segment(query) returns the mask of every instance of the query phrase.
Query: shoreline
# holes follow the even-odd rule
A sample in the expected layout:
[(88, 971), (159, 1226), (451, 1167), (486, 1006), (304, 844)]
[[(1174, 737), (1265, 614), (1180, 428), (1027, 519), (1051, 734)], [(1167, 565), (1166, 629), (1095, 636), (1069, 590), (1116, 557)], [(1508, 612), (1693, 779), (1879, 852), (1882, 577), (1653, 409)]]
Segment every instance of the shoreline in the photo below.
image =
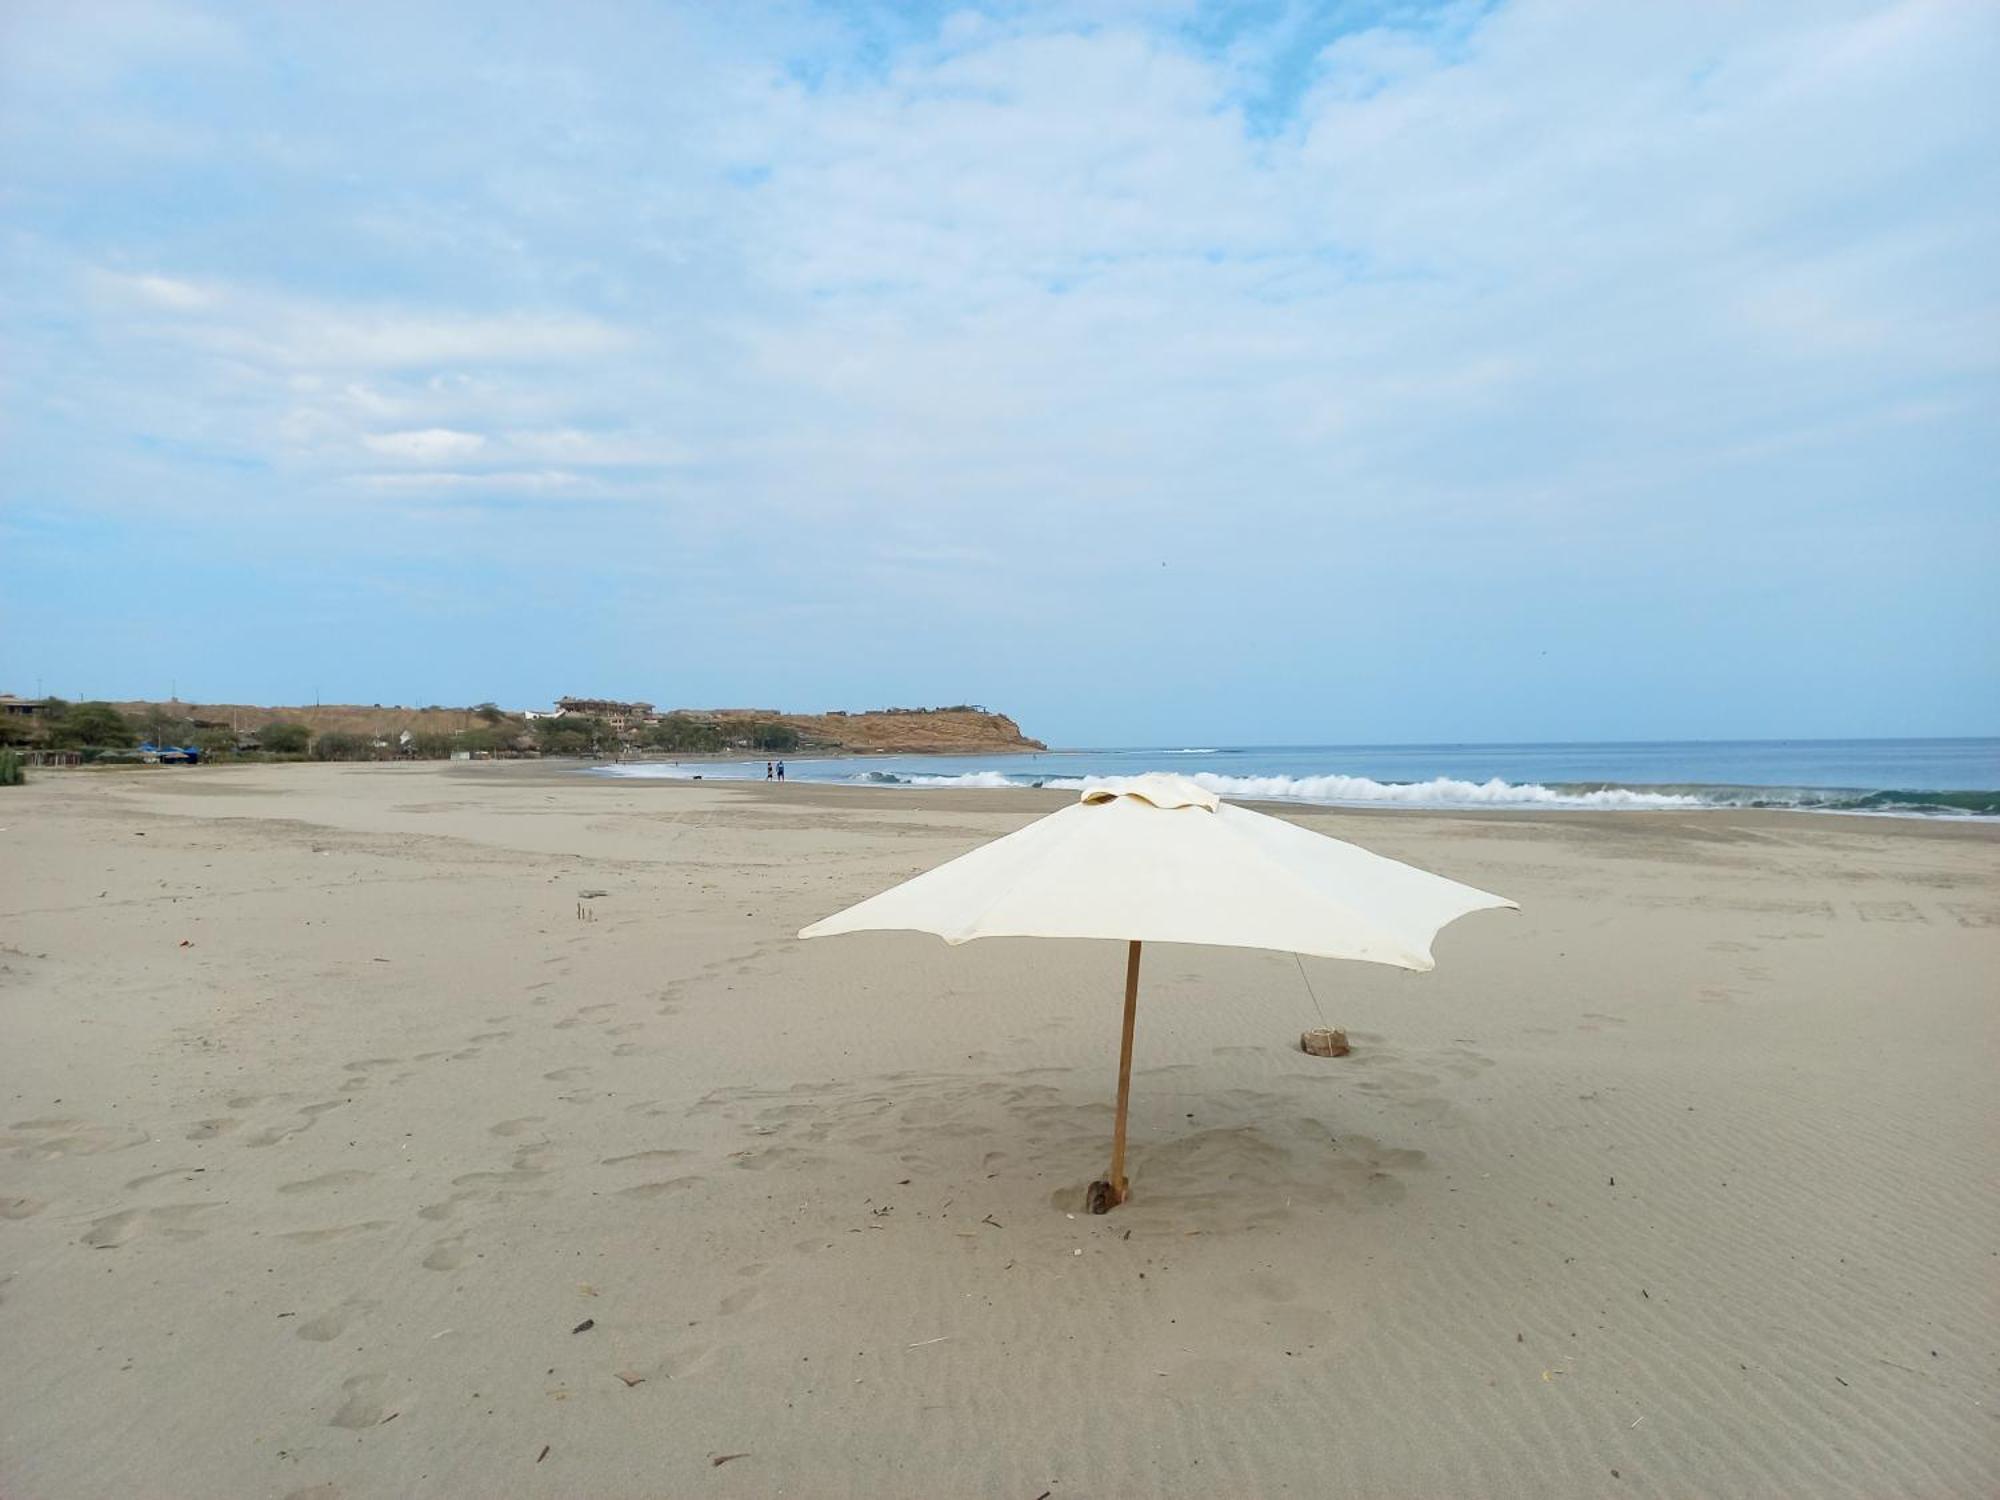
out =
[[(1671, 818), (1758, 817), (1886, 821), (1902, 824), (1985, 827), (2000, 839), (2000, 816), (1971, 813), (1720, 805), (1678, 808), (1578, 808), (1525, 805), (1484, 807), (1404, 803), (1326, 802), (1295, 798), (1257, 797), (1223, 793), (1229, 801), (1271, 813), (1338, 813), (1371, 816), (1440, 816), (1516, 820), (1524, 818), (1601, 818), (1610, 820)], [(790, 799), (807, 790), (870, 798), (899, 793), (921, 800), (912, 805), (924, 806), (939, 798), (1036, 797), (1049, 800), (1033, 804), (1051, 810), (1075, 799), (1074, 789), (1026, 787), (915, 787), (893, 783), (845, 784), (802, 779), (786, 781), (784, 796)], [(599, 776), (598, 781), (638, 787), (698, 785), (709, 789), (762, 788), (768, 784), (756, 777), (710, 779)], [(606, 769), (614, 763), (548, 760), (507, 762), (455, 763), (454, 769), (478, 774), (503, 763), (515, 768), (512, 774), (526, 774), (531, 765), (573, 776)], [(740, 756), (718, 757), (722, 763), (749, 764)]]
[[(109, 764), (30, 769), (33, 780), (87, 776), (93, 779), (173, 777), (204, 778), (267, 771), (285, 772), (320, 767), (381, 774), (410, 774), (430, 770), (457, 776), (508, 776), (562, 783), (579, 780), (638, 788), (687, 787), (739, 790), (766, 786), (762, 778), (630, 777), (600, 774), (626, 764), (752, 764), (756, 757), (719, 753), (620, 762), (570, 757), (503, 758), (473, 761), (413, 760), (318, 762), (308, 760), (208, 762), (197, 766)], [(1516, 821), (1523, 819), (1599, 819), (1724, 818), (1826, 819), (1907, 826), (1991, 829), (2000, 838), (2000, 814), (1948, 811), (1739, 805), (1601, 808), (1506, 804), (1486, 806), (1379, 801), (1342, 802), (1223, 793), (1227, 800), (1268, 812), (1286, 814), (1336, 813), (1373, 817), (1446, 817)], [(915, 806), (928, 806), (949, 798), (1045, 798), (1034, 805), (1051, 810), (1075, 798), (1074, 789), (1030, 787), (916, 787), (898, 783), (852, 784), (796, 779), (785, 782), (786, 796), (794, 799), (805, 791), (872, 798), (899, 793), (918, 799)], [(915, 757), (920, 752), (882, 752), (886, 755)], [(1656, 784), (1631, 783), (1640, 790)]]

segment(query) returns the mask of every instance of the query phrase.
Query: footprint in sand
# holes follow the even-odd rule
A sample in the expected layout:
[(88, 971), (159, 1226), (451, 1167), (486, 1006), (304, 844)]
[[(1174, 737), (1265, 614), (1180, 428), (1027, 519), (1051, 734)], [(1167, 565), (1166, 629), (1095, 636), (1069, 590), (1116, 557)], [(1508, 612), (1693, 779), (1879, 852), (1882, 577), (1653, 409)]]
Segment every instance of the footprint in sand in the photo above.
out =
[(52, 1160), (64, 1157), (101, 1154), (130, 1148), (144, 1143), (151, 1138), (146, 1132), (134, 1128), (97, 1125), (75, 1119), (35, 1119), (15, 1123), (8, 1134), (0, 1136), (0, 1149), (11, 1148), (15, 1159), (30, 1161)]
[(454, 1238), (438, 1242), (423, 1259), (422, 1264), (424, 1268), (436, 1271), (448, 1271), (460, 1268), (470, 1257), (470, 1252), (465, 1248), (462, 1238)]
[(456, 1216), (462, 1204), (484, 1198), (489, 1195), (471, 1190), (462, 1190), (439, 1202), (419, 1207), (418, 1216), (428, 1221), (437, 1222), (450, 1220)]
[(22, 1220), (33, 1216), (43, 1211), (47, 1206), (44, 1201), (26, 1197), (0, 1197), (0, 1219), (13, 1220)]
[(370, 1179), (374, 1174), (368, 1171), (348, 1169), (335, 1171), (311, 1178), (286, 1183), (279, 1186), (277, 1191), (282, 1194), (292, 1194), (329, 1191), (355, 1185)]
[(233, 1131), (241, 1124), (240, 1120), (230, 1117), (217, 1117), (196, 1122), (184, 1132), (184, 1139), (191, 1141), (203, 1141), (215, 1138)]
[(389, 1413), (384, 1403), (386, 1376), (374, 1372), (352, 1376), (343, 1382), (344, 1401), (331, 1420), (332, 1425), (353, 1430), (364, 1430), (379, 1425)]
[(170, 1178), (179, 1178), (192, 1181), (195, 1174), (203, 1173), (205, 1168), (185, 1166), (146, 1174), (128, 1181), (124, 1186), (127, 1191), (139, 1190), (155, 1182)]
[(157, 1233), (169, 1238), (187, 1240), (202, 1237), (205, 1231), (191, 1227), (191, 1219), (218, 1206), (207, 1203), (166, 1205), (158, 1208), (124, 1210), (95, 1220), (79, 1241), (94, 1249), (116, 1249), (147, 1233)]
[(1252, 1300), (1279, 1303), (1294, 1301), (1298, 1295), (1298, 1285), (1288, 1278), (1269, 1272), (1255, 1272), (1244, 1278), (1239, 1284), (1240, 1293)]
[(374, 1310), (379, 1304), (363, 1299), (348, 1299), (333, 1308), (300, 1322), (296, 1328), (296, 1337), (313, 1342), (328, 1342), (340, 1336), (354, 1320)]
[(698, 1344), (671, 1351), (660, 1360), (658, 1367), (669, 1379), (680, 1379), (692, 1374), (708, 1361), (714, 1352), (714, 1345)]
[(309, 1120), (284, 1127), (268, 1127), (244, 1138), (243, 1145), (252, 1148), (263, 1148), (278, 1144), (309, 1129), (313, 1122)]
[(763, 1299), (764, 1293), (760, 1288), (752, 1286), (728, 1294), (721, 1299), (718, 1305), (719, 1315), (731, 1315), (748, 1309)]
[(379, 1231), (390, 1227), (388, 1221), (372, 1220), (352, 1224), (283, 1233), (280, 1238), (293, 1243), (313, 1245)]
[(704, 1179), (696, 1174), (649, 1182), (620, 1189), (620, 1195), (641, 1198), (651, 1198), (686, 1191), (702, 1183)]
[(654, 1165), (663, 1165), (673, 1161), (683, 1159), (693, 1153), (677, 1149), (655, 1149), (601, 1160), (600, 1164), (610, 1166), (629, 1164)]
[(377, 1057), (350, 1061), (343, 1065), (345, 1071), (356, 1073), (364, 1073), (394, 1065), (401, 1060), (396, 1058)]
[(540, 1177), (546, 1174), (546, 1168), (527, 1167), (503, 1171), (485, 1171), (463, 1174), (452, 1179), (452, 1186), (466, 1188), (495, 1189), (522, 1188), (535, 1184)]
[(552, 1070), (541, 1075), (545, 1080), (562, 1083), (576, 1082), (589, 1077), (591, 1070), (580, 1065)]
[(521, 1135), (533, 1126), (544, 1123), (545, 1117), (537, 1116), (530, 1116), (504, 1120), (489, 1127), (489, 1132), (502, 1137), (511, 1137)]

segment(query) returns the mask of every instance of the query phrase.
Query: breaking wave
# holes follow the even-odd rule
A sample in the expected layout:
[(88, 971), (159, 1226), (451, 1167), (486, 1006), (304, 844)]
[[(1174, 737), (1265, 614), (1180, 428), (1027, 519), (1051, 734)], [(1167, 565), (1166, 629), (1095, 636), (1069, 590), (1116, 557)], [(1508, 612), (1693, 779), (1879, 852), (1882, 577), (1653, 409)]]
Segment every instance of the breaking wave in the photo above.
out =
[[(1924, 791), (1698, 785), (1629, 785), (1614, 783), (1519, 783), (1493, 778), (1480, 782), (1444, 777), (1412, 782), (1388, 782), (1344, 774), (1242, 776), (1196, 771), (1189, 779), (1222, 797), (1244, 800), (1298, 801), (1325, 805), (1422, 807), (1452, 809), (1519, 809), (1657, 811), (1715, 808), (1785, 809), (1905, 815), (1918, 814), (2000, 817), (2000, 791)], [(1130, 779), (1125, 777), (1049, 777), (985, 770), (955, 775), (898, 774), (871, 770), (852, 779), (863, 784), (928, 788), (1086, 790)]]
[[(1238, 775), (1196, 770), (1189, 778), (1223, 798), (1349, 806), (1395, 806), (1438, 809), (1660, 811), (1731, 808), (1783, 809), (1892, 816), (1952, 816), (2000, 819), (2000, 790), (1918, 790), (1695, 784), (1631, 784), (1611, 782), (1511, 782), (1497, 777), (1479, 781), (1442, 776), (1420, 781), (1385, 781), (1345, 774)], [(851, 762), (824, 761), (816, 763), (794, 762), (794, 781), (911, 788), (993, 790), (1031, 788), (1076, 792), (1129, 779), (982, 769), (954, 775), (853, 768)], [(762, 780), (761, 763), (631, 764), (593, 768), (598, 775), (677, 779)]]

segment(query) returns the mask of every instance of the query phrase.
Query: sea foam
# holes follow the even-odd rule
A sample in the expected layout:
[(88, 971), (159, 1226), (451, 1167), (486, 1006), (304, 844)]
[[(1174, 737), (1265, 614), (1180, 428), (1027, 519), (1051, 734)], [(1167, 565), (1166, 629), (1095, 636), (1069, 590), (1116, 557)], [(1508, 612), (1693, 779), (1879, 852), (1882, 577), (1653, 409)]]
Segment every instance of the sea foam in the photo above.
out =
[[(1576, 788), (1551, 787), (1536, 783), (1511, 783), (1498, 778), (1477, 782), (1441, 777), (1419, 782), (1382, 782), (1370, 778), (1335, 774), (1312, 776), (1234, 776), (1198, 771), (1190, 779), (1221, 797), (1264, 800), (1293, 800), (1335, 804), (1382, 804), (1458, 808), (1515, 807), (1634, 810), (1691, 808), (1708, 805), (1701, 797), (1620, 787)], [(1073, 783), (1052, 781), (1046, 784), (1087, 790), (1104, 783), (1105, 778), (1084, 778)]]

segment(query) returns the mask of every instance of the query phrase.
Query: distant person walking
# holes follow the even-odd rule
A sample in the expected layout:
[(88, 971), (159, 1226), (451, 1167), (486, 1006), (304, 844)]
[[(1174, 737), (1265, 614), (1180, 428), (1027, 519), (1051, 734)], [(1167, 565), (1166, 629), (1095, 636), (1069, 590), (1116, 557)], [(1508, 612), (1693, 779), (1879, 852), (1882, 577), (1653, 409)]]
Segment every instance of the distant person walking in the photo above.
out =
[(773, 763), (767, 760), (766, 773), (766, 779), (771, 781), (774, 777)]
[(783, 760), (779, 760), (776, 764), (776, 779), (781, 782), (785, 780), (785, 769)]

